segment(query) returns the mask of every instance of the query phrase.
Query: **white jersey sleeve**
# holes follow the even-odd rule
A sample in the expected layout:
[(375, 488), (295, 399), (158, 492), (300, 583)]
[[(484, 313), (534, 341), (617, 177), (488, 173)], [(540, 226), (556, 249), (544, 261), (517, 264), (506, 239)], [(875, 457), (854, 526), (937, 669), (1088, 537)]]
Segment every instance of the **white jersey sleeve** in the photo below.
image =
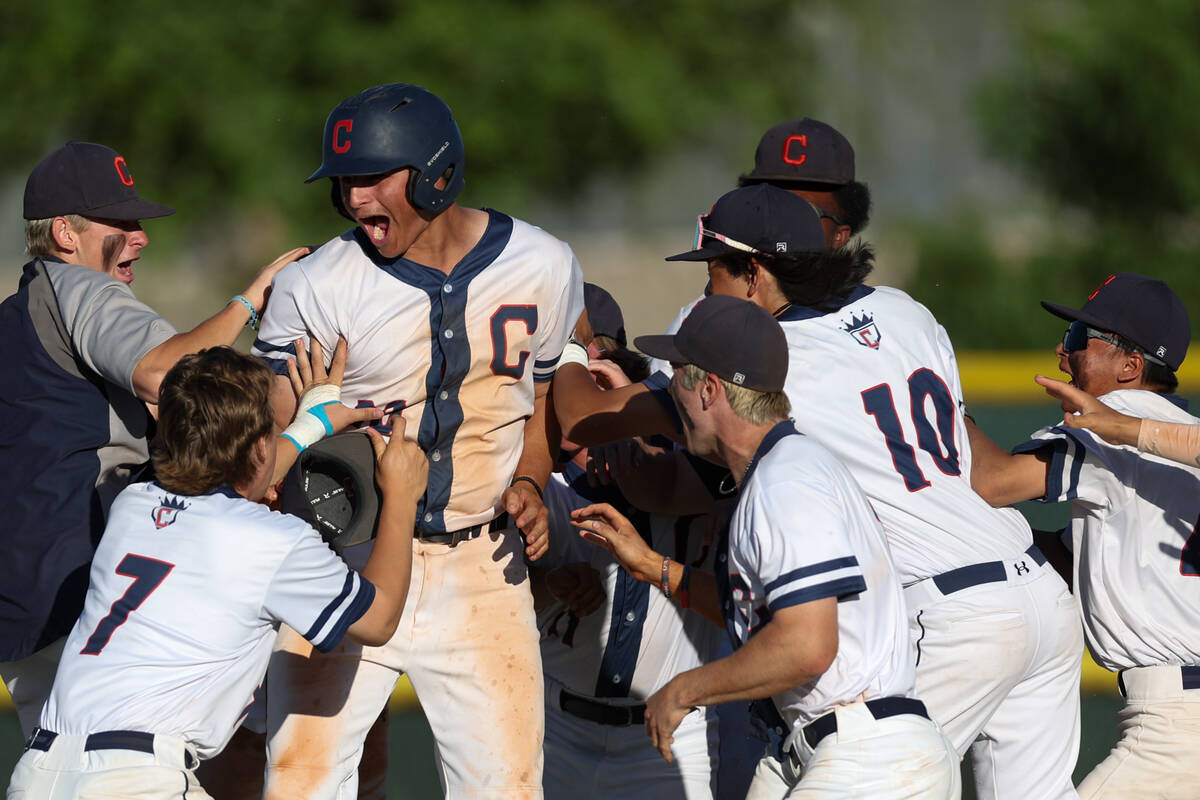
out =
[[(847, 522), (836, 498), (819, 485), (805, 484), (789, 476), (755, 494), (742, 512), (745, 516), (739, 522), (739, 530), (744, 534), (733, 543), (740, 564), (747, 573), (754, 574), (761, 585), (767, 609), (772, 615), (781, 609), (828, 597), (843, 597), (865, 591), (866, 584), (846, 531)], [(802, 547), (793, 534), (795, 521), (801, 512), (804, 520), (805, 534)]]
[(544, 334), (540, 340), (533, 368), (534, 382), (543, 383), (552, 379), (559, 359), (566, 344), (572, 334), (584, 307), (582, 269), (576, 257), (565, 243), (560, 243), (564, 251), (562, 258), (570, 263), (569, 279), (561, 284), (557, 300), (547, 307)]
[(294, 342), (298, 339), (307, 344), (310, 334), (320, 343), (325, 354), (330, 357), (341, 333), (327, 312), (307, 276), (303, 259), (284, 268), (273, 278), (271, 295), (263, 314), (259, 332), (251, 351), (265, 360), (277, 374), (286, 374), (286, 360), (296, 355)]
[(372, 604), (375, 594), (374, 586), (357, 572), (347, 568), (321, 539), (306, 533), (297, 538), (296, 544), (282, 561), (269, 586), (264, 602), (266, 613), (271, 617), (285, 622), (322, 652), (328, 652), (339, 643), (352, 623), (361, 617)]

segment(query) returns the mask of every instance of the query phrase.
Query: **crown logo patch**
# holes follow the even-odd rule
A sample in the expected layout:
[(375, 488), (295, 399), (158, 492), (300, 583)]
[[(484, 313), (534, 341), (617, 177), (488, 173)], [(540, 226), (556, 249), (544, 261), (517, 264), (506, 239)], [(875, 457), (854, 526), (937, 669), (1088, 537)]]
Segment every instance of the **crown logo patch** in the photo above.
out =
[(187, 509), (189, 505), (180, 499), (167, 496), (163, 496), (158, 507), (152, 511), (151, 517), (156, 527), (160, 529), (172, 524), (176, 519), (178, 513)]
[(853, 313), (850, 322), (843, 321), (843, 330), (849, 334), (860, 345), (873, 349), (878, 349), (881, 341), (881, 335), (872, 315), (866, 313), (861, 317)]

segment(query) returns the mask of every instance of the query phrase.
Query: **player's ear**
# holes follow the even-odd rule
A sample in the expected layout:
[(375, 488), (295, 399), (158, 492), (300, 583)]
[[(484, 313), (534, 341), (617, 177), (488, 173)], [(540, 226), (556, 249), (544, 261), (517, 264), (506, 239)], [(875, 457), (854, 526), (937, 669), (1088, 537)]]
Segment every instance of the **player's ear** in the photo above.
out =
[(62, 216), (55, 216), (51, 223), (51, 232), (56, 248), (66, 252), (74, 252), (78, 246), (78, 233), (66, 218)]
[(1137, 351), (1121, 353), (1122, 357), (1117, 378), (1119, 384), (1137, 383), (1144, 375), (1146, 364), (1143, 354)]
[(852, 228), (848, 225), (836, 225), (830, 244), (832, 249), (837, 249), (846, 245), (849, 241), (852, 235)]

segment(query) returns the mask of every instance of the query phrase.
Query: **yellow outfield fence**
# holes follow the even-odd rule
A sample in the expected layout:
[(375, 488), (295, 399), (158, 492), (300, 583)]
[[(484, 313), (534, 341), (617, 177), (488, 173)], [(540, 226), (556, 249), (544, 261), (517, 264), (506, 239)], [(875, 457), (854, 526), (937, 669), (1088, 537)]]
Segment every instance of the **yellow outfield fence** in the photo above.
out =
[[(1067, 376), (1059, 371), (1057, 358), (1049, 348), (1045, 351), (971, 351), (958, 353), (959, 368), (963, 386), (964, 398), (968, 404), (1029, 404), (1053, 401), (1035, 381), (1034, 374), (1065, 380)], [(1190, 363), (1186, 361), (1177, 374), (1180, 382), (1179, 395), (1200, 395), (1200, 357)]]

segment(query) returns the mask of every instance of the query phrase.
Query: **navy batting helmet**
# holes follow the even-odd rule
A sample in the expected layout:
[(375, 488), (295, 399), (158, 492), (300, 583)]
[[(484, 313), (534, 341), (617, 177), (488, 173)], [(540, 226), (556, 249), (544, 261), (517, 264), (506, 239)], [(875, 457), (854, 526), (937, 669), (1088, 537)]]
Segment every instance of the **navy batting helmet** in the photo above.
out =
[[(442, 100), (424, 88), (409, 84), (397, 83), (372, 87), (340, 103), (329, 115), (324, 129), (322, 165), (305, 181), (310, 182), (323, 177), (379, 174), (402, 168), (411, 169), (407, 192), (409, 201), (414, 207), (440, 213), (454, 200), (464, 186), (464, 148), (461, 134), (449, 108)], [(349, 216), (343, 207), (335, 180), (332, 200), (341, 214)], [(446, 183), (443, 189), (435, 185), (443, 177)]]
[(334, 550), (340, 553), (344, 548), (373, 539), (376, 535), (381, 502), (381, 496), (375, 484), (375, 455), (371, 440), (361, 432), (349, 432), (328, 437), (302, 451), (280, 485), (279, 510), (300, 517), (314, 527)]

